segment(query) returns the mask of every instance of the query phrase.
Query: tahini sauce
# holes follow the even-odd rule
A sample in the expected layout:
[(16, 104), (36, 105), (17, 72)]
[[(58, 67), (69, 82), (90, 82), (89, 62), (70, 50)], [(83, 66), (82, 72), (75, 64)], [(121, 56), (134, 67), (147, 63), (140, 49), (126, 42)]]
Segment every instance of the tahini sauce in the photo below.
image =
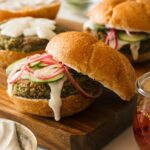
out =
[(52, 30), (55, 30), (56, 26), (55, 25), (55, 21), (49, 19), (41, 18), (23, 17), (20, 18), (18, 18), (12, 19), (0, 25), (0, 33), (3, 35), (11, 37), (18, 37), (22, 35), (27, 36), (35, 36), (35, 35), (42, 39), (46, 39), (49, 40), (57, 34)]

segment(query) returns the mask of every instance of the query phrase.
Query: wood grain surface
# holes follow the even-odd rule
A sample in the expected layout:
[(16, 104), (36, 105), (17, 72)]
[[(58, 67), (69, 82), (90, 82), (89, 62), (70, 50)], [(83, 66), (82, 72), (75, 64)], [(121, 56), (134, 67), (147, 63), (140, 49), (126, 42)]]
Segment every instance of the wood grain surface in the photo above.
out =
[(145, 73), (150, 71), (150, 61), (147, 62), (139, 64), (134, 64), (134, 67), (136, 71), (136, 76), (138, 77)]
[[(19, 122), (25, 125), (33, 131), (37, 138), (39, 144), (49, 150), (96, 150), (101, 149), (101, 147), (107, 143), (115, 137), (127, 127), (131, 124), (132, 120), (133, 113), (135, 105), (135, 101), (136, 97), (133, 98), (134, 100), (130, 102), (126, 102), (122, 101), (119, 97), (109, 90), (105, 89), (101, 97), (90, 107), (86, 110), (72, 117), (62, 119), (60, 122), (57, 122), (52, 119), (48, 118), (40, 117), (22, 113), (15, 109), (15, 105), (12, 103), (7, 95), (6, 90), (7, 86), (6, 85), (6, 76), (4, 71), (0, 69), (0, 117), (8, 118)], [(137, 76), (139, 76), (144, 73), (150, 70), (150, 62), (142, 64), (138, 65), (135, 65)]]

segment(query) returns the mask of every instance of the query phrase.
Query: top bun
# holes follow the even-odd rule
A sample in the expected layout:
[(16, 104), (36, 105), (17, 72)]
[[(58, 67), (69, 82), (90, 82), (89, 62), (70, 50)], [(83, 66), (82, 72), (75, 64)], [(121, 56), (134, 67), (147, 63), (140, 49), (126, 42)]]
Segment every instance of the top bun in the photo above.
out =
[(117, 29), (139, 32), (150, 32), (150, 0), (103, 0), (103, 1), (90, 10), (89, 14), (90, 20), (96, 23), (107, 25), (109, 27), (113, 27)]
[(50, 54), (57, 60), (63, 63), (77, 71), (87, 75), (91, 78), (95, 79), (101, 83), (106, 87), (112, 90), (117, 94), (123, 99), (126, 100), (130, 100), (133, 95), (134, 95), (135, 91), (135, 85), (134, 87), (135, 79), (135, 73), (133, 68), (126, 57), (124, 56), (119, 52), (113, 49), (106, 45), (102, 42), (98, 41), (98, 39), (87, 33), (79, 32), (66, 32), (57, 35), (53, 38), (52, 39), (47, 46), (46, 50)]
[(6, 20), (13, 18), (21, 17), (25, 17), (29, 16), (37, 18), (45, 18), (54, 19), (56, 16), (60, 6), (60, 0), (55, 0), (55, 1), (47, 5), (43, 5), (36, 7), (26, 6), (21, 9), (17, 10), (5, 9), (1, 9), (0, 7), (0, 22)]

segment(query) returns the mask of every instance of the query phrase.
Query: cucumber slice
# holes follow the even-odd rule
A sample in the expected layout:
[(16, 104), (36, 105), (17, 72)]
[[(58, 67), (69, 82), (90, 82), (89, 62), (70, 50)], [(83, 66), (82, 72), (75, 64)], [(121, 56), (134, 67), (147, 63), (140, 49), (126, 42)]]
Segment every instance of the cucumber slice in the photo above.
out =
[(97, 31), (101, 31), (106, 29), (104, 25), (96, 24), (93, 25), (94, 27)]
[(30, 66), (31, 67), (38, 66), (36, 65), (40, 64), (40, 61), (36, 61), (38, 62), (31, 63)]
[(46, 83), (55, 82), (63, 78), (64, 77), (64, 73), (62, 73), (50, 79), (46, 80), (41, 80), (35, 77), (31, 76), (29, 76), (29, 80), (31, 80), (33, 82), (42, 83)]
[(43, 63), (39, 63), (38, 66), (40, 68), (48, 66), (48, 65)]
[(124, 41), (131, 42), (137, 42), (145, 40), (148, 38), (148, 35), (143, 33), (134, 34), (131, 36), (128, 35), (124, 32), (119, 32), (118, 35), (119, 39)]
[(32, 67), (32, 70), (36, 70), (41, 69), (49, 65), (45, 64), (38, 63), (38, 64)]
[(29, 79), (29, 73), (28, 72), (24, 72), (21, 76), (22, 79), (27, 80)]
[(54, 66), (50, 66), (39, 69), (35, 70), (34, 72), (40, 76), (45, 77), (49, 76), (50, 74), (56, 70), (55, 67), (57, 65), (52, 65)]
[(9, 75), (14, 68), (21, 63), (26, 61), (27, 59), (28, 58), (23, 58), (19, 60), (18, 60), (11, 64), (6, 68), (6, 74)]
[[(31, 80), (33, 82), (45, 83), (50, 82), (54, 82), (59, 80), (64, 77), (64, 73), (62, 73), (50, 79), (46, 80), (42, 80), (37, 78), (33, 76), (31, 76), (33, 75), (28, 72), (26, 71), (25, 70), (21, 76), (22, 79), (27, 80)], [(35, 67), (36, 67), (36, 66), (35, 65)]]

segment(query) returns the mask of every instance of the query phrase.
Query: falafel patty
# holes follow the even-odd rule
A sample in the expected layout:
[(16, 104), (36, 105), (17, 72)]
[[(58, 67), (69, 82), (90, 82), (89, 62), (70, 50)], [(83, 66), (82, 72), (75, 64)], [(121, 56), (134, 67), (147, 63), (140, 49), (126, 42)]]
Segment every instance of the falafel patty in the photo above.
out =
[[(50, 40), (44, 39), (40, 39), (39, 37), (35, 36), (28, 36), (26, 37), (22, 35), (23, 36), (15, 37), (17, 38), (7, 36), (0, 34), (0, 50), (7, 50), (20, 52), (25, 53), (41, 50), (44, 50), (46, 46), (49, 41)], [(66, 31), (64, 28), (58, 25), (56, 25), (56, 29), (54, 31), (56, 34)]]
[[(148, 40), (144, 40), (140, 42), (139, 54), (148, 53), (150, 52), (149, 49), (150, 51), (150, 39), (146, 39)], [(130, 46), (131, 45), (127, 44), (123, 46), (119, 51), (125, 54), (127, 54), (132, 55), (130, 50)]]
[[(50, 97), (50, 88), (48, 84), (49, 83), (38, 83), (27, 80), (18, 80), (13, 86), (13, 95), (29, 98), (36, 99), (49, 99)], [(89, 78), (88, 76), (82, 75), (72, 70), (71, 69), (71, 73), (73, 77), (78, 83), (86, 92), (94, 94), (95, 93), (96, 93), (99, 88), (100, 84), (100, 83)], [(71, 95), (75, 95), (79, 93), (78, 92), (73, 86), (69, 80), (67, 80), (64, 84), (61, 95), (61, 97), (66, 97)]]

